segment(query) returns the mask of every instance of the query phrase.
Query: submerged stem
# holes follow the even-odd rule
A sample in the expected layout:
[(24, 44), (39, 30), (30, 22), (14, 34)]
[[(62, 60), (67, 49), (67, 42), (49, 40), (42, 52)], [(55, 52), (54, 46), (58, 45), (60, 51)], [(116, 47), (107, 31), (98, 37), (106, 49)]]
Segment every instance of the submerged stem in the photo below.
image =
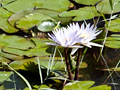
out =
[(64, 48), (64, 51), (66, 64), (69, 77), (70, 80), (72, 80), (72, 75), (70, 65), (67, 54), (67, 48)]
[(79, 76), (79, 69), (81, 57), (82, 55), (81, 56), (82, 50), (80, 47), (78, 50), (78, 55), (77, 59), (75, 72), (75, 76), (74, 80), (78, 80), (79, 79), (78, 74)]

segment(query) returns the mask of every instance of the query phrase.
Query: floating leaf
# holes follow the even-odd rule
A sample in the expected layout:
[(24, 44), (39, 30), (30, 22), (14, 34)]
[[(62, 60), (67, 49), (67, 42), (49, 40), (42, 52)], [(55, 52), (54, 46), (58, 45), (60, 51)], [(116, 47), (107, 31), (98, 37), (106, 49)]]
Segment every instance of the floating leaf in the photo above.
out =
[(111, 35), (111, 36), (107, 38), (105, 45), (106, 46), (110, 48), (120, 48), (120, 35), (115, 34)]
[(61, 12), (62, 11), (68, 10), (68, 9), (70, 5), (70, 1), (68, 0), (39, 0), (39, 1), (36, 5), (37, 8), (44, 8), (51, 9), (52, 10)]
[(51, 31), (55, 29), (57, 25), (58, 24), (50, 20), (46, 20), (48, 21), (44, 21), (38, 25), (37, 29), (38, 27), (38, 31), (39, 30), (43, 32), (47, 32)]
[(49, 87), (50, 86), (44, 85), (42, 84), (39, 89), (40, 90), (56, 90)]
[[(112, 9), (111, 10), (111, 6), (109, 0), (102, 0), (101, 2), (97, 4), (96, 8), (99, 12), (107, 14), (111, 14)], [(115, 3), (114, 0), (112, 0), (110, 1), (114, 3), (111, 3), (116, 5), (113, 7), (114, 11), (113, 9), (113, 13), (120, 12), (120, 8), (119, 10), (120, 6), (120, 2), (119, 4), (120, 0), (115, 0)]]
[(120, 19), (114, 19), (116, 20), (112, 20), (110, 23), (110, 27), (109, 28), (108, 27), (109, 31), (116, 32), (120, 32), (120, 26), (119, 22), (120, 24)]
[(51, 54), (52, 53), (47, 53), (46, 51), (49, 46), (45, 43), (49, 41), (50, 40), (43, 38), (44, 39), (31, 38), (31, 40), (33, 40), (35, 42), (36, 46), (36, 48), (33, 48), (28, 51), (26, 51), (26, 56), (30, 56), (28, 57), (35, 56), (46, 56), (47, 54), (47, 56)]
[(4, 62), (9, 63), (12, 62), (8, 59), (0, 56), (0, 62)]
[(15, 0), (14, 2), (10, 3), (12, 1), (8, 0), (4, 0), (2, 3), (2, 6), (4, 6), (4, 8), (8, 9), (10, 11), (15, 13), (16, 12), (27, 9), (33, 9), (34, 7), (41, 8), (45, 8), (57, 11), (63, 11), (68, 10), (68, 9), (70, 5), (70, 4), (69, 0)]
[(0, 85), (0, 90), (5, 90), (5, 89), (4, 85)]
[[(35, 7), (35, 4), (33, 4), (38, 2), (38, 0), (14, 0), (14, 1), (13, 0), (10, 1), (10, 0), (4, 0), (2, 1), (2, 6), (8, 10), (15, 13), (15, 12), (18, 12), (18, 11), (25, 10), (25, 9), (33, 9)], [(13, 1), (12, 3), (11, 1)], [(28, 3), (28, 2), (30, 2)], [(10, 3), (11, 2), (11, 3)], [(14, 8), (13, 8), (14, 7)]]
[[(40, 13), (32, 13), (28, 15), (24, 15), (26, 16), (20, 19), (20, 20), (16, 22), (16, 26), (17, 28), (21, 28), (22, 30), (26, 30), (31, 28), (32, 27), (36, 25), (37, 27), (39, 23), (40, 24), (43, 22), (41, 21), (47, 20), (51, 20), (56, 21), (54, 19), (47, 15)], [(43, 31), (44, 31), (44, 30), (43, 29)]]
[(1, 51), (0, 56), (6, 58), (13, 60), (20, 60), (24, 58), (23, 56), (19, 56), (12, 54), (2, 52)]
[(13, 15), (11, 14), (13, 13), (9, 12), (6, 10), (2, 8), (0, 8), (0, 28), (6, 32), (9, 33), (14, 33), (18, 31), (18, 30), (13, 27), (9, 24), (7, 20), (8, 20), (9, 16)]
[(0, 83), (3, 82), (9, 78), (9, 76), (13, 73), (9, 71), (10, 72), (6, 71), (0, 71)]
[(9, 64), (13, 69), (18, 70), (21, 68), (19, 67), (23, 68), (21, 67), (24, 63), (32, 61), (30, 62), (34, 62), (36, 58), (31, 58), (29, 59), (25, 59), (18, 61), (14, 61)]
[(100, 1), (102, 0), (74, 0), (78, 3), (81, 4), (90, 5), (94, 5)]
[(35, 44), (30, 40), (28, 40), (22, 37), (16, 36), (12, 35), (14, 36), (10, 36), (3, 34), (1, 35), (0, 36), (0, 46), (2, 46), (3, 48), (3, 46), (16, 48), (19, 49), (26, 50), (30, 48), (34, 48), (35, 46)]
[[(91, 87), (95, 83), (94, 81), (74, 81), (74, 82), (71, 82), (65, 85), (65, 87), (63, 88), (63, 90), (111, 90), (111, 87), (106, 85), (100, 85), (100, 86)], [(91, 87), (91, 88), (90, 87)]]
[(97, 11), (95, 7), (83, 7), (85, 8), (80, 8), (77, 10), (65, 11), (59, 14), (60, 17), (69, 17), (73, 16), (76, 17), (72, 20), (75, 21), (80, 21), (84, 20), (91, 19), (96, 16), (100, 16), (100, 15)]
[(38, 72), (38, 66), (35, 62), (31, 61), (28, 61), (24, 63), (18, 68), (21, 70), (23, 70), (33, 72)]

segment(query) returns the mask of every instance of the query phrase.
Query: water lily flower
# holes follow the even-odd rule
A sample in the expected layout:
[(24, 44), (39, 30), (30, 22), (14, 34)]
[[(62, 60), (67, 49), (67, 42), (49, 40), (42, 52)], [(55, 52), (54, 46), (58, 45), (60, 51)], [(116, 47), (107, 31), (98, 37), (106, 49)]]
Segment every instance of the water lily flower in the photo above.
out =
[(74, 23), (72, 24), (71, 24), (65, 28), (57, 29), (52, 31), (53, 34), (49, 34), (48, 32), (48, 34), (50, 38), (50, 40), (51, 40), (56, 43), (48, 43), (46, 44), (58, 46), (67, 47), (73, 48), (72, 51), (71, 55), (72, 54), (76, 52), (75, 51), (79, 48), (83, 48), (83, 46), (87, 46), (87, 47), (91, 48), (92, 46), (103, 47), (102, 45), (91, 42), (92, 40), (96, 39), (96, 36), (100, 34), (102, 31), (96, 30), (97, 28), (96, 26), (95, 28), (93, 24), (90, 28), (90, 22), (85, 28), (84, 22), (81, 26), (80, 28), (80, 26), (77, 22), (76, 24)]
[[(102, 31), (96, 30), (97, 28), (96, 26), (95, 28), (93, 24), (90, 28), (90, 22), (85, 28), (84, 22), (81, 26), (81, 28), (78, 23), (74, 24), (75, 23), (71, 24), (70, 25), (68, 28), (68, 29), (72, 29), (71, 28), (76, 30), (80, 33), (79, 38), (81, 38), (82, 36), (82, 38), (78, 43), (81, 45), (86, 46), (90, 48), (93, 46), (102, 47), (104, 47), (102, 45), (91, 42), (92, 40), (96, 39), (96, 36), (100, 34)], [(73, 53), (79, 48), (75, 48), (73, 49), (71, 54), (75, 54)]]
[(52, 45), (65, 47), (74, 48), (81, 48), (84, 46), (76, 45), (76, 44), (84, 38), (82, 37), (78, 37), (80, 36), (80, 32), (76, 31), (78, 30), (73, 30), (73, 29), (69, 27), (70, 28), (65, 28), (57, 29), (52, 31), (53, 34), (49, 34), (48, 32), (48, 34), (50, 38), (48, 38), (54, 42), (56, 43), (48, 43), (46, 44)]

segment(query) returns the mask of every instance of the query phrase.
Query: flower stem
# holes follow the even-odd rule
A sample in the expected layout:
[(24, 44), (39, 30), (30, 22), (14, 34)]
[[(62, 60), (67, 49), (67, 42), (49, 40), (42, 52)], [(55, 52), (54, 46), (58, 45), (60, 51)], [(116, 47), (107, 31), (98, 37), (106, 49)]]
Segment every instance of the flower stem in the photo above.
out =
[(79, 79), (78, 74), (79, 76), (79, 67), (81, 58), (82, 54), (81, 56), (82, 50), (80, 47), (78, 50), (78, 55), (77, 59), (75, 72), (75, 76), (74, 80), (78, 80)]
[(70, 80), (72, 80), (72, 75), (70, 65), (69, 60), (67, 54), (67, 48), (64, 48), (64, 51), (66, 64), (69, 77)]

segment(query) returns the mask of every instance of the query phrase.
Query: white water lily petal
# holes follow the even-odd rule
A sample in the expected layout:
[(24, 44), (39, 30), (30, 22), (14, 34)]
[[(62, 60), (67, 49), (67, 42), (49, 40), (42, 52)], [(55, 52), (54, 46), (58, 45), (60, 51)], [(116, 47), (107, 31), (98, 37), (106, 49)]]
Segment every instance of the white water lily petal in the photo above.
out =
[(103, 45), (98, 44), (91, 42), (88, 43), (92, 46), (103, 47)]
[(72, 48), (71, 55), (73, 55), (78, 49), (79, 48)]

